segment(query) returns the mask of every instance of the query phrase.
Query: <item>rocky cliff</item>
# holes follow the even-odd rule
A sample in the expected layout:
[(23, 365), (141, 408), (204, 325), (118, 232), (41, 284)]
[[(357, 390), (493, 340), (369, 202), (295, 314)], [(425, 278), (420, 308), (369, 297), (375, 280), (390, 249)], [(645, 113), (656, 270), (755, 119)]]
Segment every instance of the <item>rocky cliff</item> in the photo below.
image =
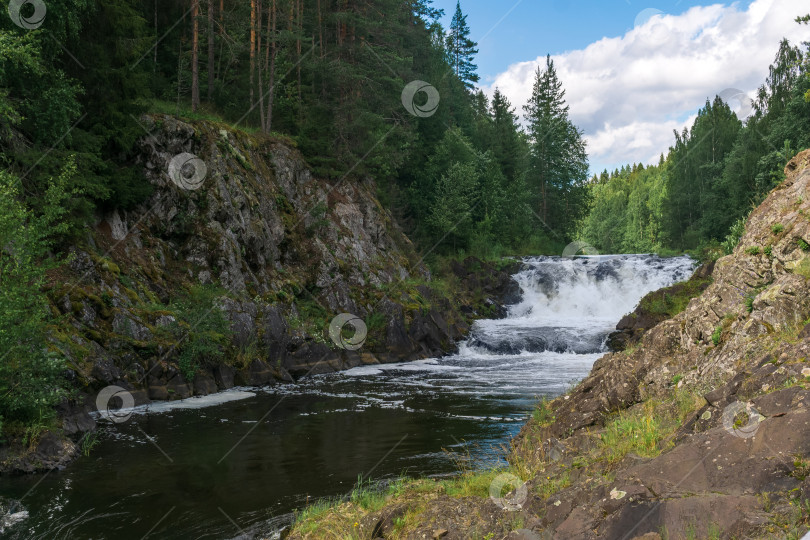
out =
[[(787, 178), (748, 219), (745, 232), (733, 254), (719, 259), (699, 287), (705, 289), (678, 314), (634, 335), (639, 343), (598, 359), (589, 376), (565, 396), (541, 404), (508, 453), (509, 466), (503, 470), (465, 473), (454, 484), (422, 480), (388, 494), (380, 510), (372, 511), (350, 501), (319, 519), (337, 529), (349, 519), (361, 538), (548, 538), (561, 539), (800, 538), (810, 527), (810, 273), (810, 150), (798, 154), (786, 167)], [(305, 528), (295, 528), (292, 537), (318, 537), (301, 533)]]
[[(206, 394), (237, 385), (258, 385), (367, 364), (417, 359), (452, 351), (475, 317), (496, 315), (503, 309), (501, 300), (520, 293), (509, 272), (475, 259), (454, 263), (440, 283), (433, 279), (416, 250), (376, 198), (377, 186), (372, 179), (316, 177), (290, 141), (247, 133), (207, 121), (187, 122), (159, 114), (140, 119), (149, 134), (141, 140), (140, 165), (153, 190), (149, 199), (130, 211), (114, 209), (98, 218), (81, 243), (71, 248), (69, 263), (52, 273), (48, 292), (54, 316), (52, 347), (67, 356), (77, 396), (60, 407), (65, 435), (74, 436), (95, 426), (87, 413), (95, 409), (95, 395), (111, 384), (127, 389), (136, 404)], [(48, 435), (27, 462), (8, 461), (18, 450), (0, 449), (6, 469), (44, 469), (63, 464), (72, 442)], [(334, 323), (344, 328), (329, 329), (336, 315), (350, 314)]]

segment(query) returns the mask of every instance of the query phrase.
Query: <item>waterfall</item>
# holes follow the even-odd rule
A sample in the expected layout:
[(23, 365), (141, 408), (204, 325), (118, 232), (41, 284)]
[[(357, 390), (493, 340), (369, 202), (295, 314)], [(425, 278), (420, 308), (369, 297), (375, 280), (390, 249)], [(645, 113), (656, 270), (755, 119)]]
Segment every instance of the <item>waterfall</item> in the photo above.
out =
[(515, 277), (522, 290), (522, 301), (510, 307), (507, 319), (479, 321), (475, 326), (466, 347), (499, 354), (537, 353), (546, 351), (562, 353), (569, 352), (580, 354), (603, 352), (605, 339), (623, 315), (632, 311), (645, 294), (689, 278), (694, 270), (694, 261), (688, 257), (664, 258), (647, 255), (619, 255), (615, 256), (587, 256), (572, 258), (548, 257), (535, 257), (523, 259), (524, 267)]

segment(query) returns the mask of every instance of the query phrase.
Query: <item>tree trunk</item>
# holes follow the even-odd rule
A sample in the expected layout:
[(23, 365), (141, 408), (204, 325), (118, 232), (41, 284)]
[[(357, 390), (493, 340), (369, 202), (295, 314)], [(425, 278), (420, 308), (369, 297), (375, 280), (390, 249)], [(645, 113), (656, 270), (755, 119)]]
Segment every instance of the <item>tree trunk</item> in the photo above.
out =
[[(155, 33), (156, 39), (158, 36), (158, 19), (157, 0), (155, 0), (154, 5), (154, 23)], [(156, 70), (157, 64), (157, 52), (158, 48), (157, 45), (154, 48), (154, 57), (153, 72), (157, 71)]]
[(249, 91), (250, 107), (254, 107), (254, 83), (255, 61), (256, 31), (256, 0), (251, 0), (251, 10), (250, 33), (250, 43), (249, 56), (250, 60), (249, 71), (250, 69), (249, 78)]
[(296, 5), (296, 14), (298, 26), (296, 40), (297, 64), (297, 89), (298, 95), (299, 117), (302, 109), (301, 104), (301, 36), (303, 31), (302, 12), (302, 0), (297, 0)]
[(258, 0), (257, 5), (257, 37), (256, 50), (258, 89), (258, 104), (261, 128), (264, 133), (266, 128), (265, 121), (263, 81), (264, 79), (261, 59), (262, 39), (262, 35), (261, 31), (262, 27), (262, 4), (261, 0)]
[(192, 111), (196, 112), (200, 105), (199, 86), (198, 58), (199, 54), (199, 25), (198, 21), (199, 9), (199, 0), (192, 0), (192, 9), (191, 13), (192, 21)]
[(277, 15), (276, 0), (271, 0), (270, 13), (268, 19), (268, 39), (266, 59), (266, 64), (269, 55), (269, 73), (268, 96), (265, 132), (270, 133), (272, 129), (273, 108), (275, 88), (274, 90), (275, 80), (275, 66), (277, 50), (277, 40), (276, 35)]
[(324, 47), (323, 28), (322, 21), (321, 0), (317, 0), (317, 11), (318, 27), (319, 37), (320, 57), (323, 58), (324, 56)]
[(208, 102), (212, 102), (214, 89), (214, 75), (215, 53), (214, 15), (214, 0), (208, 0), (208, 54), (208, 79), (207, 98)]

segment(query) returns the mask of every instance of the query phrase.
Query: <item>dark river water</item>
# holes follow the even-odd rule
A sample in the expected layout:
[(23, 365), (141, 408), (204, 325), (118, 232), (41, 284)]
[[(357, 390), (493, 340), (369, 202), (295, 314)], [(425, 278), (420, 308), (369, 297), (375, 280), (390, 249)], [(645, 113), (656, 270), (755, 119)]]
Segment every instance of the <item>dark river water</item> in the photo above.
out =
[(502, 448), (519, 430), (539, 397), (559, 395), (587, 374), (593, 362), (604, 352), (604, 340), (621, 316), (631, 310), (645, 293), (690, 277), (694, 264), (687, 258), (665, 259), (644, 255), (566, 259), (547, 257), (526, 258), (523, 270), (515, 276), (523, 291), (523, 302), (511, 307), (507, 319), (479, 321), (456, 355), (410, 363), (358, 368), (342, 373), (311, 377), (294, 384), (236, 389), (213, 396), (138, 408), (126, 423), (100, 422), (99, 445), (66, 469), (44, 475), (0, 478), (0, 496), (20, 503), (27, 513), (0, 534), (4, 538), (137, 539), (258, 538), (289, 522), (291, 513), (318, 498), (346, 495), (360, 477), (377, 481), (406, 476), (455, 474), (458, 460), (471, 456), (474, 466), (487, 466), (502, 460)]

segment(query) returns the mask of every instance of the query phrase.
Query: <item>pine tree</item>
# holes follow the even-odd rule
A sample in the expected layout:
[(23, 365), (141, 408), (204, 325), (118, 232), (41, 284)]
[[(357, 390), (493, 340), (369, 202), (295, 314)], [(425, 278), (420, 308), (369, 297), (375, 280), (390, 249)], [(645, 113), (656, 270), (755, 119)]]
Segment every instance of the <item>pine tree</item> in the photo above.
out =
[(199, 23), (198, 19), (199, 11), (199, 0), (192, 0), (191, 18), (192, 24), (192, 111), (196, 111), (200, 107), (199, 86), (199, 64), (198, 60), (199, 54)]
[(470, 29), (466, 22), (467, 16), (462, 13), (459, 1), (457, 2), (456, 10), (451, 22), (449, 33), (446, 40), (446, 45), (450, 63), (457, 78), (464, 83), (466, 87), (471, 89), (474, 83), (478, 82), (477, 65), (473, 63), (474, 57), (478, 52), (477, 43), (469, 39)]
[(523, 161), (522, 156), (526, 153), (522, 146), (519, 132), (518, 119), (514, 109), (506, 96), (496, 87), (491, 104), (494, 137), (491, 143), (492, 150), (504, 174), (509, 181), (517, 179), (523, 167)]
[(547, 56), (546, 69), (542, 70), (538, 67), (531, 97), (524, 108), (531, 144), (530, 163), (528, 177), (529, 185), (538, 191), (537, 212), (545, 224), (559, 233), (570, 234), (574, 229), (579, 218), (585, 212), (588, 165), (583, 134), (569, 119), (569, 109), (565, 102), (565, 90), (557, 76), (553, 61)]

